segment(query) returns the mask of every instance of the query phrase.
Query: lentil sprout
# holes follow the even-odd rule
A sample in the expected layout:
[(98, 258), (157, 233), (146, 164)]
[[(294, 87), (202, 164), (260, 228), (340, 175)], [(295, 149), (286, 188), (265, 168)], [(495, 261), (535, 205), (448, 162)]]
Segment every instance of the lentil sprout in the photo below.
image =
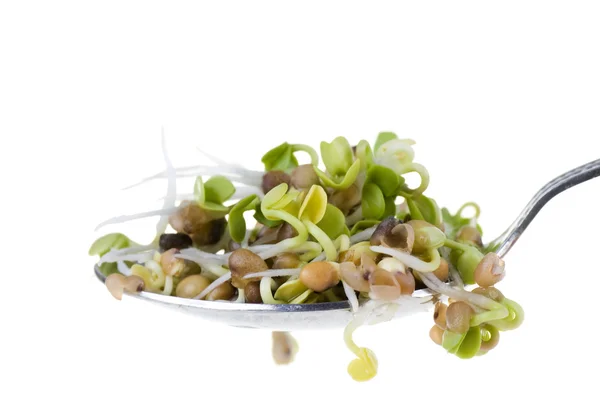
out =
[[(142, 218), (159, 217), (155, 238), (148, 244), (139, 244), (122, 233), (111, 232), (97, 239), (89, 249), (90, 256), (98, 256), (98, 269), (106, 276), (105, 285), (112, 296), (120, 301), (125, 293), (134, 296), (141, 292), (177, 297), (200, 302), (218, 301), (274, 305), (348, 301), (354, 317), (344, 331), (344, 340), (356, 358), (349, 361), (348, 374), (357, 381), (371, 380), (376, 374), (379, 364), (373, 351), (354, 344), (353, 333), (359, 326), (391, 320), (398, 307), (423, 306), (425, 300), (415, 294), (421, 289), (427, 289), (433, 310), (433, 325), (428, 332), (431, 340), (446, 352), (463, 359), (481, 356), (500, 347), (500, 333), (518, 328), (525, 314), (520, 305), (506, 296), (496, 287), (505, 277), (505, 262), (483, 246), (481, 227), (478, 222), (481, 211), (477, 204), (468, 201), (453, 214), (427, 195), (430, 179), (426, 168), (415, 161), (414, 140), (400, 138), (392, 132), (381, 132), (372, 145), (365, 139), (351, 145), (344, 136), (320, 143), (320, 154), (310, 146), (285, 142), (267, 151), (260, 160), (265, 168), (253, 170), (206, 155), (215, 166), (173, 167), (162, 142), (167, 170), (142, 181), (167, 178), (168, 185), (163, 208), (114, 218), (99, 224), (97, 228)], [(289, 332), (273, 332), (273, 358), (276, 364), (292, 363), (298, 346)], [(176, 192), (178, 178), (194, 176), (193, 195)], [(415, 173), (421, 178), (417, 187), (406, 184), (405, 174)], [(296, 155), (299, 151), (308, 154), (311, 163), (299, 165)], [(464, 217), (463, 211), (468, 208), (476, 210), (473, 217)]]

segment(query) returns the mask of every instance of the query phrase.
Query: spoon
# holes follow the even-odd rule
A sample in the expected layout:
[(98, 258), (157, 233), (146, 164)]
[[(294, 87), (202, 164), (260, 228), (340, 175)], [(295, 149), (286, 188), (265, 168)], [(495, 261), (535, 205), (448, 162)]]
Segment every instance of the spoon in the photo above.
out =
[[(188, 299), (145, 292), (134, 294), (124, 294), (123, 299), (145, 302), (199, 317), (207, 321), (239, 327), (286, 331), (340, 328), (352, 321), (353, 315), (348, 301), (306, 304), (253, 304), (224, 301), (211, 301)], [(559, 193), (591, 179), (600, 176), (600, 158), (571, 170), (550, 181), (537, 192), (511, 225), (498, 237), (484, 247), (489, 251), (494, 251), (502, 258), (510, 250), (545, 204)], [(411, 315), (417, 312), (428, 312), (433, 306), (431, 299), (433, 293), (426, 288), (413, 293), (414, 302), (406, 306), (400, 306), (394, 318)], [(95, 275), (104, 283), (105, 277), (95, 265)]]

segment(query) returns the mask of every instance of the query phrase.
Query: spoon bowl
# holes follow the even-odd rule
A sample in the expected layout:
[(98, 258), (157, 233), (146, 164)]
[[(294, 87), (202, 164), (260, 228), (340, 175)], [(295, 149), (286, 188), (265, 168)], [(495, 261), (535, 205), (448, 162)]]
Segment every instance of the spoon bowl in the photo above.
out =
[[(190, 299), (147, 292), (142, 292), (137, 294), (122, 294), (129, 300), (136, 302), (142, 302), (201, 318), (207, 322), (224, 324), (235, 327), (263, 329), (281, 331), (316, 330), (335, 329), (344, 327), (352, 320), (353, 316), (349, 302), (345, 301), (305, 304), (259, 304), (239, 303), (227, 301), (213, 301)], [(413, 297), (422, 299), (422, 304), (418, 301), (408, 307), (400, 307), (394, 317), (398, 318), (420, 312), (429, 312), (434, 306), (430, 300), (431, 294), (427, 289), (415, 291)], [(96, 277), (103, 283), (106, 278), (96, 265), (95, 270)]]

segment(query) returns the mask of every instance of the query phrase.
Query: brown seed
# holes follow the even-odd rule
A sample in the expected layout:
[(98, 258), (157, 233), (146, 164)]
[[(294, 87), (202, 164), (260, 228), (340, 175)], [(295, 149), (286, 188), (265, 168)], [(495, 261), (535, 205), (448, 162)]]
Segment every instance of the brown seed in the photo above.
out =
[(442, 345), (444, 330), (439, 327), (440, 326), (434, 325), (430, 330), (429, 335), (433, 342), (439, 345)]
[(307, 264), (303, 267), (299, 276), (300, 281), (308, 288), (316, 292), (322, 292), (338, 284), (340, 280), (340, 274), (337, 268), (331, 262), (321, 261), (313, 262)]
[(416, 287), (416, 283), (415, 279), (413, 275), (410, 271), (405, 272), (407, 273), (397, 272), (394, 275), (395, 279), (397, 280), (401, 288), (402, 295), (410, 295), (414, 292)]
[(481, 326), (482, 336), (485, 337), (489, 335), (489, 340), (482, 340), (480, 350), (488, 352), (487, 351), (491, 350), (497, 346), (499, 342), (500, 334), (497, 328), (487, 324), (484, 324)]
[(442, 329), (446, 329), (447, 325), (446, 324), (446, 314), (448, 306), (441, 302), (437, 302), (439, 303), (436, 303), (433, 316), (435, 324)]
[(395, 300), (403, 293), (400, 285), (396, 279), (395, 274), (386, 270), (378, 267), (369, 277), (370, 289), (372, 296), (378, 299), (389, 301)]
[(113, 273), (105, 279), (105, 285), (108, 290), (111, 294), (114, 297), (118, 300), (121, 300), (124, 291), (131, 293), (141, 292), (144, 288), (144, 283), (143, 279), (137, 276), (131, 275), (133, 276), (126, 277), (121, 274), (117, 273)]
[(283, 240), (297, 236), (297, 232), (289, 223), (285, 222), (279, 228), (276, 239), (278, 243), (279, 242), (283, 241)]
[(266, 271), (268, 268), (267, 264), (258, 255), (247, 249), (242, 248), (233, 251), (229, 257), (228, 263), (232, 276), (232, 282), (233, 286), (239, 289), (244, 289), (249, 282), (256, 281), (260, 281), (261, 277), (251, 278), (244, 278), (245, 275), (258, 272)]
[(383, 244), (383, 239), (387, 236), (391, 234), (392, 229), (401, 223), (400, 221), (393, 216), (389, 216), (378, 224), (370, 239), (370, 244), (373, 246), (378, 246)]
[(456, 301), (449, 305), (446, 311), (446, 323), (448, 330), (461, 334), (465, 333), (469, 330), (471, 317), (473, 314), (473, 310), (467, 303), (460, 301)]
[(202, 208), (196, 204), (189, 201), (183, 201), (176, 212), (169, 217), (169, 222), (173, 229), (177, 232), (189, 234), (195, 233), (203, 229), (206, 224), (211, 221), (212, 217)]
[(357, 205), (361, 202), (361, 193), (357, 185), (354, 184), (343, 190), (337, 190), (329, 196), (328, 202), (336, 207), (342, 211), (346, 215)]
[(222, 300), (229, 300), (233, 297), (235, 293), (235, 289), (229, 281), (228, 281), (218, 286), (210, 292), (204, 299), (211, 301)]
[(256, 239), (250, 244), (257, 245), (270, 244), (274, 244), (278, 242), (277, 237), (279, 230), (281, 226), (275, 227), (262, 226), (258, 233)]
[(292, 171), (290, 179), (290, 184), (295, 188), (300, 190), (303, 189), (309, 189), (312, 185), (319, 184), (319, 178), (314, 169), (313, 164), (305, 164), (297, 167)]
[(281, 253), (276, 257), (272, 267), (272, 269), (293, 269), (298, 267), (301, 262), (298, 255), (294, 253)]
[(290, 176), (283, 171), (277, 170), (273, 170), (268, 172), (263, 175), (262, 179), (262, 183), (261, 187), (264, 194), (268, 193), (272, 189), (283, 183), (290, 184)]
[(368, 280), (363, 272), (352, 262), (347, 261), (340, 263), (340, 273), (341, 277), (344, 282), (355, 290), (366, 293), (370, 291), (370, 286)]
[(272, 334), (272, 355), (274, 360), (276, 364), (281, 365), (290, 364), (293, 360), (298, 347), (295, 340), (288, 332), (284, 332), (274, 331)]
[(181, 280), (178, 284), (176, 288), (175, 293), (177, 297), (186, 298), (193, 298), (200, 294), (204, 289), (210, 285), (211, 281), (204, 276), (199, 274), (197, 275), (191, 275)]
[(501, 291), (493, 287), (479, 287), (472, 290), (472, 293), (474, 293), (482, 295), (491, 299), (498, 302), (502, 301), (505, 298)]
[(444, 282), (447, 281), (449, 274), (449, 265), (447, 261), (443, 258), (441, 258), (439, 267), (432, 273), (439, 279)]
[(497, 254), (493, 253), (487, 253), (477, 266), (474, 272), (474, 279), (477, 284), (482, 287), (489, 287), (494, 285), (503, 279), (505, 275), (505, 270), (504, 268), (505, 264), (503, 260), (499, 258)]
[(260, 292), (260, 282), (249, 282), (244, 289), (244, 293), (246, 301), (246, 302), (255, 304), (262, 303), (262, 300)]
[(143, 291), (145, 286), (144, 281), (141, 277), (133, 275), (131, 275), (125, 278), (125, 280), (124, 291), (131, 293), (135, 293)]
[(457, 233), (456, 237), (458, 241), (464, 242), (475, 245), (479, 247), (483, 247), (482, 238), (479, 232), (476, 227), (468, 226), (462, 226)]

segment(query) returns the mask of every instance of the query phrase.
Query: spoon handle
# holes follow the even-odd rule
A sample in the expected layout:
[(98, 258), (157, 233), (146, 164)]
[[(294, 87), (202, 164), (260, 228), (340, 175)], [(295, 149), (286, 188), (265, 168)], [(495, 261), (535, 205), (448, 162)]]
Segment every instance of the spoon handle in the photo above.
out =
[(503, 257), (511, 248), (546, 203), (558, 194), (572, 187), (596, 177), (600, 176), (600, 158), (573, 169), (555, 178), (542, 187), (534, 196), (512, 224), (508, 228), (504, 233), (490, 243), (487, 247), (489, 251), (493, 251), (497, 253), (499, 257)]

